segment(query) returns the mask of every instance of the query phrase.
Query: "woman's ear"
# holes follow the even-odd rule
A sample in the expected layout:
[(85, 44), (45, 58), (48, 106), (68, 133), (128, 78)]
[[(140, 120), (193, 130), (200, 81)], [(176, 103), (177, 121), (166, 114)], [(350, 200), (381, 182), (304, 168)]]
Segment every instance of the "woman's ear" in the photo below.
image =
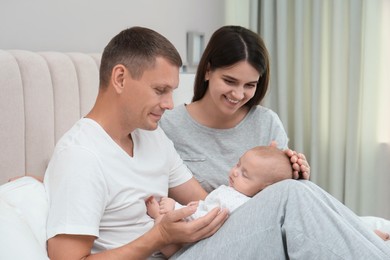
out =
[(124, 65), (120, 64), (119, 64), (115, 66), (114, 67), (112, 70), (112, 74), (111, 81), (113, 86), (117, 93), (121, 93), (123, 91), (124, 87), (125, 75), (126, 69)]
[(208, 63), (207, 66), (205, 75), (205, 79), (203, 80), (208, 81), (210, 77), (210, 63)]

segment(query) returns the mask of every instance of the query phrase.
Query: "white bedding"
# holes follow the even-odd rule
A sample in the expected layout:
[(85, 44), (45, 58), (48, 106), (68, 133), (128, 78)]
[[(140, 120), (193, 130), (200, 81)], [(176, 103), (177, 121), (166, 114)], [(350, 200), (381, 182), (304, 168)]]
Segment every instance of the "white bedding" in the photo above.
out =
[(32, 177), (23, 177), (15, 181), (6, 183), (0, 186), (0, 259), (8, 260), (21, 259), (41, 260), (48, 259), (46, 251), (46, 220), (48, 209), (48, 205), (43, 184)]

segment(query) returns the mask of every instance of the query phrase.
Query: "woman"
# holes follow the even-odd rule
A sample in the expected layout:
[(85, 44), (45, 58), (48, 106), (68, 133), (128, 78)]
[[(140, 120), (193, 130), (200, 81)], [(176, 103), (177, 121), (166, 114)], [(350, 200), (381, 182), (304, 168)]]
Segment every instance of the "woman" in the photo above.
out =
[(216, 31), (212, 36), (204, 52), (199, 64), (195, 80), (194, 95), (191, 103), (187, 105), (181, 105), (171, 111), (166, 111), (160, 123), (168, 136), (174, 143), (176, 148), (197, 179), (208, 192), (223, 184), (227, 186), (227, 181), (224, 175), (245, 151), (255, 146), (261, 146), (275, 144), (289, 155), (293, 164), (294, 172), (294, 178), (298, 178), (298, 173), (302, 173), (304, 179), (309, 179), (310, 169), (304, 154), (298, 154), (288, 149), (288, 138), (278, 115), (269, 109), (259, 105), (267, 92), (270, 74), (268, 52), (263, 41), (256, 33), (239, 26), (225, 26)]
[[(192, 103), (185, 105), (181, 105), (170, 111), (166, 111), (160, 123), (162, 127), (175, 146), (182, 158), (205, 189), (210, 192), (220, 185), (228, 185), (225, 174), (232, 165), (245, 151), (255, 146), (276, 145), (289, 155), (294, 169), (293, 178), (309, 179), (310, 169), (304, 155), (288, 150), (288, 138), (281, 122), (276, 113), (260, 105), (268, 89), (269, 77), (269, 62), (267, 50), (262, 40), (256, 33), (239, 26), (224, 26), (213, 34), (201, 58), (196, 75)], [(285, 259), (311, 259), (315, 257), (322, 259), (390, 259), (390, 250), (381, 239), (365, 226), (359, 217), (330, 195), (314, 184), (306, 180), (300, 181), (285, 180), (266, 188), (234, 212), (218, 232), (211, 237), (181, 250), (172, 259)]]

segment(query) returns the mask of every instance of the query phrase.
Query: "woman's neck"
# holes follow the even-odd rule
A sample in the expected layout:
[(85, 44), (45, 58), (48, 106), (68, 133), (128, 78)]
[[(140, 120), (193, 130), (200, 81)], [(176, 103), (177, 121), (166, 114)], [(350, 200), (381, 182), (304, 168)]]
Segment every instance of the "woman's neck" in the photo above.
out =
[(227, 129), (232, 128), (238, 125), (245, 117), (249, 111), (247, 107), (242, 107), (233, 114), (227, 114), (223, 113), (216, 107), (211, 105), (207, 102), (202, 101), (204, 100), (201, 100), (194, 102), (187, 105), (186, 108), (191, 117), (200, 124), (207, 127), (211, 128), (220, 129)]

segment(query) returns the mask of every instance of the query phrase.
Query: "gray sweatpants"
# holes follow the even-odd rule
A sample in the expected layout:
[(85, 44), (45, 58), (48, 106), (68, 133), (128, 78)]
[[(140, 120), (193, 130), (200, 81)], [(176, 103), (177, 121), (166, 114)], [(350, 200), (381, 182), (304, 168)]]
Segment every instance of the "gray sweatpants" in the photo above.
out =
[(194, 259), (241, 259), (245, 260), (252, 259), (328, 259), (390, 259), (390, 247), (362, 223), (359, 217), (341, 203), (312, 182), (306, 181), (287, 180), (269, 186), (231, 214), (229, 218), (215, 235), (182, 249), (169, 259), (189, 260)]

